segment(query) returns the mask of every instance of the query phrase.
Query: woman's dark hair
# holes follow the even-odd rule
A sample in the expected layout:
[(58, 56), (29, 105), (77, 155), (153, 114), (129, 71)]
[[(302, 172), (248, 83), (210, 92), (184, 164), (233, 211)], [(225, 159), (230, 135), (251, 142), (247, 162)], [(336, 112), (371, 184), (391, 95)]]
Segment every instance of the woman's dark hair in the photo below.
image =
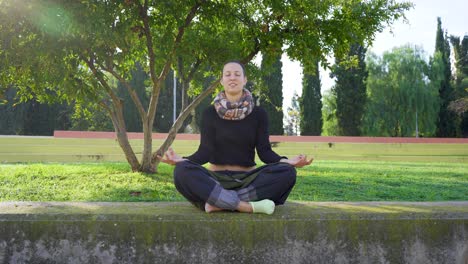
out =
[(236, 60), (233, 60), (229, 61), (223, 64), (223, 69), (224, 67), (224, 66), (230, 63), (235, 63), (241, 66), (243, 73), (244, 76), (246, 76), (245, 71), (245, 67), (240, 61)]

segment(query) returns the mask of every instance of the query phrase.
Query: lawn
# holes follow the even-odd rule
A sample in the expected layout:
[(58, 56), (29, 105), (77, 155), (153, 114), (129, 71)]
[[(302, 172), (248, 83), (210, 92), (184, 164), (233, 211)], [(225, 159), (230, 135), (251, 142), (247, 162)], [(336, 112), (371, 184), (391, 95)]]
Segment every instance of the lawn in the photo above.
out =
[[(448, 164), (440, 163), (369, 161), (340, 161), (318, 160), (312, 166), (298, 170), (297, 182), (289, 198), (291, 200), (314, 201), (452, 201), (468, 199), (468, 163), (452, 163)], [(176, 192), (172, 180), (172, 173), (173, 167), (165, 164), (160, 165), (158, 174), (132, 173), (127, 163), (103, 162), (101, 163), (64, 163), (0, 164), (0, 201), (178, 201), (184, 199)]]
[[(306, 168), (298, 169), (297, 183), (290, 196), (289, 200), (322, 201), (435, 201), (468, 200), (468, 148), (466, 144), (384, 144), (350, 143), (303, 143), (286, 142), (273, 144), (274, 150), (283, 155), (291, 156), (301, 153), (316, 157), (314, 163)], [(158, 174), (132, 173), (116, 141), (111, 139), (69, 139), (45, 137), (0, 137), (0, 201), (172, 201), (185, 200), (175, 190), (172, 180), (172, 166), (160, 164)], [(180, 155), (187, 155), (196, 150), (199, 141), (188, 141), (176, 140), (172, 146)], [(132, 140), (131, 143), (139, 157), (143, 144), (142, 140)], [(156, 149), (162, 142), (156, 139), (153, 144)]]
[[(339, 160), (388, 161), (448, 162), (453, 163), (468, 163), (468, 144), (419, 144), (384, 143), (380, 144), (374, 143), (343, 143), (285, 142), (283, 143), (274, 143), (274, 150), (282, 155), (292, 156), (301, 153), (313, 156), (318, 160)], [(54, 138), (0, 137), (0, 163), (23, 162), (88, 162), (101, 161), (124, 162), (125, 158), (122, 151), (114, 139), (80, 139)], [(177, 140), (173, 143), (173, 147), (180, 155), (187, 155), (193, 153), (198, 147), (198, 141), (182, 140)], [(131, 144), (138, 156), (140, 156), (143, 144), (143, 140), (130, 140)], [(154, 151), (162, 144), (162, 140), (153, 140)]]

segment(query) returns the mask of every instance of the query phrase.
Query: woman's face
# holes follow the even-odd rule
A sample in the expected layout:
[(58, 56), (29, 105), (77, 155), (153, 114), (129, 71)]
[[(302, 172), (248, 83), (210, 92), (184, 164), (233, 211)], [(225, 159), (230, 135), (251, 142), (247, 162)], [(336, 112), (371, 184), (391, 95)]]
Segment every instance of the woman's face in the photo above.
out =
[(224, 66), (223, 71), (223, 75), (221, 80), (221, 84), (222, 84), (226, 93), (226, 94), (233, 95), (237, 95), (242, 92), (244, 87), (247, 82), (247, 80), (243, 72), (242, 66), (237, 63), (228, 63)]

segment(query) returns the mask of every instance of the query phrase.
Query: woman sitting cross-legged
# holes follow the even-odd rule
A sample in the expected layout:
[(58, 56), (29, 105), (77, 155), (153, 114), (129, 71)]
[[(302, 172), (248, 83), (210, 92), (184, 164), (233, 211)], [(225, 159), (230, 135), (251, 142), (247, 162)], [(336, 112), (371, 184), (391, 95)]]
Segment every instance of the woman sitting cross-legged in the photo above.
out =
[[(224, 210), (236, 210), (242, 212), (272, 214), (276, 205), (284, 204), (296, 180), (296, 172), (295, 167), (302, 167), (312, 163), (312, 159), (308, 160), (305, 155), (299, 155), (291, 159), (279, 155), (272, 150), (269, 139), (267, 114), (261, 107), (255, 106), (251, 93), (243, 87), (247, 82), (243, 65), (235, 60), (225, 64), (223, 69), (221, 83), (224, 89), (214, 100), (214, 105), (208, 107), (202, 115), (201, 138), (198, 150), (193, 154), (187, 157), (179, 157), (171, 147), (166, 153), (164, 157), (159, 157), (161, 161), (176, 166), (174, 172), (174, 182), (177, 189), (185, 198), (204, 211), (209, 212)], [(255, 161), (255, 149), (260, 159), (266, 164), (257, 168)], [(209, 170), (201, 165), (210, 162)]]

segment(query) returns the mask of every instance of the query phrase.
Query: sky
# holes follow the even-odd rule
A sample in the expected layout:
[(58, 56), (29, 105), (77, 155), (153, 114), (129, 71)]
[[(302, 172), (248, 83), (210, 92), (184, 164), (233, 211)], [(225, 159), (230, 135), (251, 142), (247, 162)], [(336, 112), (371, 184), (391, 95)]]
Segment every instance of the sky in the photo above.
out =
[[(422, 46), (428, 58), (433, 54), (435, 48), (435, 44), (437, 24), (437, 17), (441, 17), (442, 27), (450, 35), (460, 36), (461, 38), (468, 33), (468, 0), (413, 0), (414, 7), (405, 13), (407, 19), (407, 23), (403, 22), (403, 19), (396, 21), (391, 27), (392, 34), (389, 27), (382, 32), (377, 34), (372, 46), (368, 50), (380, 56), (386, 51), (390, 51), (392, 48), (401, 46), (408, 44)], [(294, 90), (301, 96), (301, 91), (302, 69), (299, 63), (289, 60), (287, 56), (283, 55), (282, 59), (283, 65), (283, 111), (290, 105)], [(321, 73), (322, 93), (330, 88), (334, 84), (333, 80), (329, 78), (329, 72), (322, 69)]]

